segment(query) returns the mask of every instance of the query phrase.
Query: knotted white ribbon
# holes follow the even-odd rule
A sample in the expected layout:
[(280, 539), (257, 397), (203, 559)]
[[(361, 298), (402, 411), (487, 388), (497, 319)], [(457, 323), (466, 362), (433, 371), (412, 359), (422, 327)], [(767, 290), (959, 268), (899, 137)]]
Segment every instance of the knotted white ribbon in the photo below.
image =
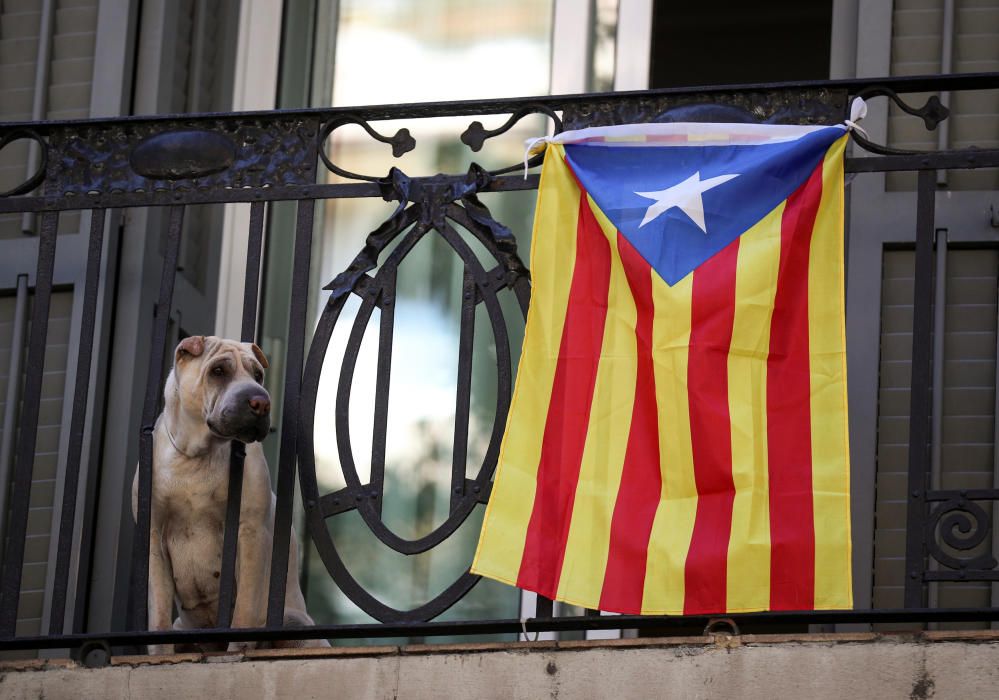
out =
[(866, 138), (869, 138), (868, 133), (856, 123), (867, 116), (867, 106), (865, 101), (861, 97), (856, 97), (851, 104), (850, 113), (850, 117), (844, 122), (848, 130), (855, 130), (861, 134)]
[(534, 149), (540, 144), (547, 144), (552, 138), (548, 136), (535, 137), (537, 138), (528, 139), (525, 143), (525, 149), (523, 162), (524, 166), (524, 179), (527, 180), (529, 165), (529, 159), (531, 155), (534, 155)]

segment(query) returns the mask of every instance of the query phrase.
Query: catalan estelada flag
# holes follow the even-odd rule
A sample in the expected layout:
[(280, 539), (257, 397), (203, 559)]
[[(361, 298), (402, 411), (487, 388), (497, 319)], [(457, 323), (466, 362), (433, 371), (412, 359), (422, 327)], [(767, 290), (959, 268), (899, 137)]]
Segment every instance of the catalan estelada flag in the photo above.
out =
[(844, 320), (843, 211), (845, 127), (728, 124), (656, 124), (587, 129), (547, 138), (531, 251), (533, 286), (522, 357), (493, 489), (472, 571), (548, 597), (589, 608), (632, 614), (701, 614), (769, 610), (843, 609), (852, 607), (848, 445)]

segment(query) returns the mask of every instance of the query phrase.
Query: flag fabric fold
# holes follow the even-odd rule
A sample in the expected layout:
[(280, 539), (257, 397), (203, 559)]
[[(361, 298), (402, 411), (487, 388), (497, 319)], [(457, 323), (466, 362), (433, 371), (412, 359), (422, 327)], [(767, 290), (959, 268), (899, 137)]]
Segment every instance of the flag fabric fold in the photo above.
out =
[(531, 255), (533, 287), (521, 360), (494, 485), (471, 571), (582, 607), (632, 614), (702, 614), (767, 610), (843, 609), (852, 607), (843, 274), (843, 127), (780, 126), (735, 124), (650, 124), (580, 130), (548, 139), (538, 196)]

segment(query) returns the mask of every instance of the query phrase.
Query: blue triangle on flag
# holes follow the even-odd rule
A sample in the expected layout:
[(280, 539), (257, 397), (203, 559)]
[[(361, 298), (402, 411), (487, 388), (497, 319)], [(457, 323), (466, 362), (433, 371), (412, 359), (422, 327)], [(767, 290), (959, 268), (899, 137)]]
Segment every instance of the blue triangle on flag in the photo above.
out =
[(792, 141), (754, 145), (616, 145), (612, 143), (565, 144), (566, 159), (579, 181), (609, 220), (671, 287), (762, 219), (803, 184), (821, 162), (830, 145), (845, 134), (842, 128), (830, 127), (805, 134)]

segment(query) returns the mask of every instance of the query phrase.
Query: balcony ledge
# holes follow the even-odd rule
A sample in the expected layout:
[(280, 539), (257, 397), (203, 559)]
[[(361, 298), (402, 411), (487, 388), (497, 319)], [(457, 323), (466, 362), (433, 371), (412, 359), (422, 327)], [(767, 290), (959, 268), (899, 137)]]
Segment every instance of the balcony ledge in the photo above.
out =
[(131, 698), (223, 697), (256, 698), (451, 698), (621, 698), (734, 696), (743, 698), (804, 697), (995, 697), (999, 686), (999, 631), (933, 631), (910, 633), (852, 633), (686, 637), (582, 641), (355, 647), (309, 650), (258, 650), (237, 654), (189, 654), (115, 657), (107, 668), (89, 669), (65, 659), (0, 662), (0, 697), (13, 699), (45, 697), (50, 700), (86, 697)]

